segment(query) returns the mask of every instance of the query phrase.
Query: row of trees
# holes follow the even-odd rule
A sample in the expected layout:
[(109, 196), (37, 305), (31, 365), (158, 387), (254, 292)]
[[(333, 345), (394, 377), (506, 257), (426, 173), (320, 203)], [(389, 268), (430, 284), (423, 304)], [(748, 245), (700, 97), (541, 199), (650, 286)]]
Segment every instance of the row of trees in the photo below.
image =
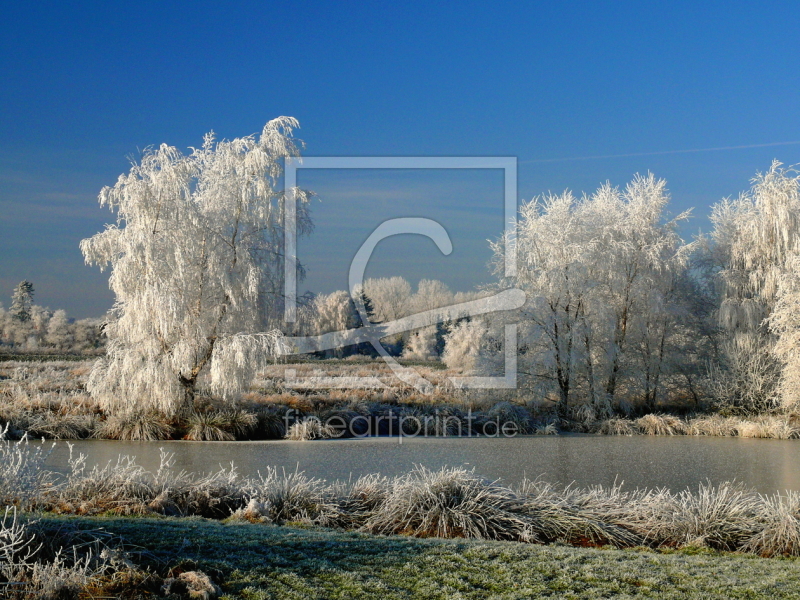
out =
[(21, 281), (14, 290), (11, 305), (7, 311), (0, 305), (0, 348), (7, 352), (47, 352), (70, 353), (91, 353), (103, 347), (102, 323), (101, 319), (86, 319), (78, 320), (70, 319), (64, 310), (53, 310), (33, 304), (34, 287), (30, 281)]
[[(689, 398), (697, 402), (710, 400), (747, 413), (794, 406), (800, 399), (800, 233), (800, 179), (776, 162), (767, 173), (757, 175), (750, 190), (735, 200), (724, 200), (712, 208), (713, 233), (686, 244), (676, 230), (689, 212), (668, 219), (666, 183), (650, 175), (636, 178), (622, 190), (604, 184), (594, 194), (576, 198), (569, 192), (535, 198), (521, 207), (516, 236), (494, 243), (498, 288), (519, 287), (528, 293), (527, 305), (513, 314), (481, 317), (482, 323), (459, 326), (449, 337), (444, 359), (450, 364), (481, 372), (497, 368), (503, 322), (519, 322), (520, 344), (518, 351), (522, 380), (529, 395), (553, 398), (560, 413), (579, 403), (601, 416), (634, 400), (654, 409), (658, 400)], [(516, 278), (503, 279), (502, 261), (507, 244), (516, 244), (519, 263)]]
[[(527, 291), (527, 303), (517, 312), (485, 316), (427, 328), (384, 340), (394, 353), (413, 358), (442, 357), (451, 366), (478, 373), (498, 371), (505, 322), (519, 323), (519, 371), (526, 395), (553, 398), (561, 414), (581, 403), (600, 416), (636, 400), (652, 408), (664, 398), (717, 399), (741, 410), (765, 410), (795, 404), (800, 376), (800, 247), (800, 197), (797, 175), (776, 163), (737, 200), (725, 200), (713, 208), (714, 232), (687, 244), (678, 236), (678, 226), (690, 213), (668, 218), (668, 194), (664, 180), (638, 176), (622, 190), (605, 184), (593, 194), (578, 198), (570, 193), (542, 196), (521, 205), (516, 236), (493, 243), (497, 266), (494, 289), (517, 287)], [(111, 267), (110, 285), (117, 297), (108, 330), (108, 355), (94, 367), (88, 388), (110, 411), (130, 408), (130, 401), (146, 401), (170, 414), (190, 409), (198, 389), (229, 398), (245, 389), (257, 368), (284, 351), (282, 333), (314, 335), (362, 326), (347, 291), (317, 296), (298, 308), (299, 322), (288, 332), (282, 322), (287, 198), (279, 183), (284, 159), (298, 156), (301, 143), (293, 138), (296, 120), (284, 116), (268, 123), (260, 135), (217, 142), (211, 133), (189, 156), (168, 145), (148, 149), (127, 175), (101, 193), (99, 200), (117, 213), (117, 223), (81, 244), (87, 262)], [(414, 293), (408, 281), (397, 277), (367, 280), (358, 292), (373, 322), (391, 322), (411, 314), (473, 299), (476, 294), (453, 294), (439, 281), (423, 280)], [(298, 235), (312, 230), (307, 206), (311, 193), (289, 190), (297, 211)], [(500, 267), (507, 245), (517, 245), (518, 276), (506, 280)]]
[[(364, 303), (370, 323), (387, 323), (418, 313), (469, 301), (481, 296), (480, 292), (453, 292), (441, 280), (421, 279), (415, 292), (406, 278), (396, 277), (366, 279), (358, 293)], [(354, 301), (348, 292), (340, 290), (332, 293), (315, 295), (299, 312), (299, 333), (303, 335), (318, 335), (330, 332), (356, 328), (364, 325), (356, 309)], [(433, 360), (440, 357), (444, 349), (444, 340), (452, 325), (449, 321), (412, 331), (393, 335), (383, 339), (382, 343), (390, 354), (416, 360)], [(327, 355), (341, 357), (356, 353), (366, 353), (372, 355), (375, 350), (368, 346), (344, 348), (328, 352)]]

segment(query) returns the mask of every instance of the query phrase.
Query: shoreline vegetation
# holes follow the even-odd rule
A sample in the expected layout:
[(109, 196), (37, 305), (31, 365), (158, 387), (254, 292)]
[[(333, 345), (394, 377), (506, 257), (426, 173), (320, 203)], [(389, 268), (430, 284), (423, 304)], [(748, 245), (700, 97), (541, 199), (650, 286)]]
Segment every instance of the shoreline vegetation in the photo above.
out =
[(151, 409), (108, 415), (84, 389), (93, 362), (68, 359), (53, 361), (0, 361), (0, 426), (5, 427), (8, 439), (19, 439), (27, 433), (29, 437), (56, 439), (85, 439), (225, 441), (244, 440), (301, 440), (377, 436), (476, 436), (555, 435), (563, 431), (609, 435), (663, 435), (726, 436), (777, 439), (800, 439), (800, 415), (781, 411), (770, 414), (732, 414), (690, 402), (657, 408), (665, 412), (652, 412), (634, 405), (621, 406), (615, 413), (599, 415), (586, 403), (573, 407), (568, 416), (558, 416), (551, 402), (524, 401), (516, 397), (498, 394), (478, 396), (446, 385), (448, 370), (439, 362), (412, 363), (437, 387), (429, 396), (391, 382), (378, 389), (346, 388), (347, 379), (375, 374), (386, 377), (386, 366), (374, 360), (310, 360), (291, 364), (293, 371), (312, 376), (335, 373), (345, 381), (343, 388), (322, 390), (286, 388), (280, 379), (282, 364), (261, 375), (251, 390), (234, 403), (199, 396), (191, 413), (170, 417)]
[[(760, 495), (738, 483), (707, 484), (680, 492), (595, 486), (586, 488), (560, 487), (537, 479), (512, 487), (485, 480), (463, 467), (433, 471), (420, 467), (394, 479), (371, 474), (350, 482), (327, 481), (268, 468), (258, 479), (240, 477), (234, 466), (204, 475), (173, 471), (170, 454), (163, 452), (160, 469), (149, 473), (129, 457), (89, 469), (86, 456), (71, 456), (69, 474), (57, 475), (43, 468), (51, 443), (23, 441), (0, 443), (0, 506), (7, 506), (0, 528), (0, 585), (14, 597), (78, 598), (112, 593), (122, 597), (150, 597), (177, 592), (177, 597), (272, 598), (257, 583), (285, 598), (303, 596), (298, 587), (290, 594), (289, 579), (301, 585), (341, 587), (349, 572), (340, 568), (335, 577), (326, 569), (332, 564), (347, 562), (350, 549), (384, 545), (391, 554), (374, 560), (416, 562), (412, 555), (443, 552), (454, 562), (455, 578), (467, 577), (466, 555), (473, 555), (491, 572), (500, 569), (506, 578), (514, 571), (510, 564), (544, 558), (552, 575), (527, 573), (524, 583), (552, 593), (608, 586), (618, 592), (644, 586), (653, 597), (685, 589), (716, 589), (717, 595), (744, 580), (775, 597), (790, 593), (783, 578), (761, 576), (775, 570), (770, 561), (753, 564), (746, 557), (800, 557), (800, 492)], [(366, 564), (354, 586), (374, 586), (400, 576), (375, 562)], [(680, 581), (664, 574), (665, 564), (692, 565), (696, 554), (698, 567)], [(800, 582), (800, 562), (780, 560), (783, 576)], [(625, 562), (650, 564), (626, 578), (620, 576)], [(559, 560), (577, 564), (580, 575), (573, 581), (569, 566), (554, 567)], [(477, 594), (483, 585), (462, 581), (464, 594)], [(221, 539), (238, 548), (231, 556), (218, 552)], [(297, 541), (317, 540), (298, 556)], [(412, 586), (395, 597), (411, 597), (422, 592)], [(434, 575), (428, 568), (425, 577), (441, 578), (445, 571), (437, 568)], [(188, 596), (191, 589), (205, 590), (206, 595)], [(513, 590), (500, 580), (496, 591)], [(724, 581), (715, 580), (721, 569), (727, 574)], [(744, 568), (747, 575), (733, 575), (737, 568)], [(596, 567), (605, 574), (591, 579)], [(453, 538), (458, 543), (428, 538)], [(261, 571), (252, 572), (260, 559)]]

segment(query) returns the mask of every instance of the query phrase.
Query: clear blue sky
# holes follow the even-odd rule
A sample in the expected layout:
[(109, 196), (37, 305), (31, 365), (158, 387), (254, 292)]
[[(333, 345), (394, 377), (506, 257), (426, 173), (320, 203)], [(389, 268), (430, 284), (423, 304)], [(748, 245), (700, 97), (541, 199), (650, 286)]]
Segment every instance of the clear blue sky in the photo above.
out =
[[(709, 205), (748, 187), (750, 178), (776, 157), (789, 165), (800, 161), (800, 145), (579, 160), (548, 160), (800, 141), (798, 69), (800, 9), (796, 3), (597, 2), (593, 3), (379, 3), (367, 7), (337, 3), (151, 3), (16, 3), (4, 5), (0, 27), (0, 302), (7, 306), (12, 287), (24, 277), (35, 282), (38, 302), (79, 317), (102, 314), (112, 303), (106, 275), (83, 265), (77, 244), (113, 218), (96, 204), (96, 194), (128, 168), (127, 156), (150, 144), (166, 142), (182, 148), (200, 144), (202, 133), (212, 129), (225, 138), (257, 132), (267, 120), (281, 114), (298, 117), (307, 155), (500, 155), (520, 158), (519, 195), (523, 200), (548, 190), (590, 191), (606, 180), (622, 185), (635, 173), (649, 170), (668, 180), (676, 212), (693, 205), (698, 216), (693, 227), (706, 229)], [(403, 213), (440, 218), (454, 236), (454, 255), (440, 258), (432, 245), (385, 242), (368, 274), (442, 278), (461, 290), (486, 279), (487, 238), (497, 236), (501, 223), (499, 178), (487, 171), (456, 180), (451, 174), (371, 176), (317, 172), (307, 174), (307, 186), (320, 193), (316, 233), (301, 245), (301, 258), (310, 267), (306, 287), (319, 292), (343, 287), (348, 257), (379, 220)]]

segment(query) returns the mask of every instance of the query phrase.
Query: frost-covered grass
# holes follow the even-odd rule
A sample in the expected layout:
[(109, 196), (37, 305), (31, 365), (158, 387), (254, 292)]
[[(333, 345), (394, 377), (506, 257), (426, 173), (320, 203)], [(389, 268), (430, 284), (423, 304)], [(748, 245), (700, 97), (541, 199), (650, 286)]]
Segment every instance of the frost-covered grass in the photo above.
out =
[[(22, 590), (41, 592), (47, 582), (55, 581), (65, 597), (77, 597), (78, 592), (104, 596), (137, 590), (151, 597), (182, 572), (192, 572), (188, 579), (211, 590), (220, 584), (228, 598), (367, 597), (385, 588), (387, 598), (442, 597), (593, 597), (612, 594), (639, 597), (793, 597), (800, 578), (800, 496), (795, 492), (764, 497), (738, 484), (700, 485), (697, 490), (624, 490), (620, 487), (565, 488), (535, 479), (513, 488), (485, 480), (465, 468), (417, 469), (398, 477), (365, 476), (353, 482), (331, 482), (267, 468), (257, 480), (240, 476), (234, 467), (200, 475), (173, 471), (169, 454), (156, 472), (148, 472), (129, 457), (88, 470), (85, 456), (73, 456), (69, 475), (58, 477), (42, 468), (48, 445), (23, 441), (0, 444), (2, 503), (11, 507), (0, 525), (0, 580), (19, 582)], [(30, 515), (17, 521), (17, 509)]]
[(141, 566), (163, 573), (170, 566), (177, 571), (198, 569), (211, 575), (221, 587), (224, 600), (355, 598), (409, 599), (550, 598), (655, 598), (662, 599), (796, 598), (800, 583), (800, 562), (795, 559), (769, 559), (690, 548), (680, 551), (622, 550), (547, 546), (479, 540), (414, 539), (401, 536), (377, 536), (359, 533), (188, 519), (46, 518), (42, 522), (49, 527), (64, 526), (113, 532), (130, 546), (142, 549)]
[(101, 528), (94, 529), (65, 521), (43, 520), (18, 514), (16, 509), (7, 508), (0, 512), (0, 597), (15, 600), (43, 599), (48, 600), (69, 600), (83, 598), (127, 597), (131, 590), (151, 592), (157, 590), (161, 580), (154, 572), (140, 568), (133, 563), (118, 538)]
[(649, 414), (637, 419), (615, 418), (591, 423), (588, 428), (591, 432), (609, 435), (631, 435), (636, 434), (653, 435), (725, 436), (776, 439), (800, 439), (800, 428), (792, 415), (762, 415), (750, 417), (725, 417), (718, 415), (703, 415), (685, 418), (662, 414)]
[(173, 471), (171, 456), (163, 452), (160, 469), (148, 473), (130, 457), (120, 457), (117, 462), (88, 469), (86, 456), (72, 456), (68, 475), (58, 477), (42, 468), (47, 445), (20, 442), (0, 444), (0, 465), (3, 485), (0, 505), (15, 506), (22, 510), (84, 515), (160, 515), (229, 518), (272, 524), (300, 523), (384, 534), (403, 534), (415, 537), (449, 537), (592, 546), (675, 548), (691, 546), (756, 553), (764, 556), (783, 555), (800, 556), (800, 512), (797, 494), (763, 496), (738, 484), (701, 485), (696, 489), (673, 493), (665, 489), (624, 491), (621, 487), (564, 488), (536, 480), (512, 487), (484, 480), (472, 471), (461, 468), (444, 468), (435, 472), (419, 466), (405, 475), (389, 478), (370, 475), (349, 483), (314, 479), (297, 472), (281, 472), (267, 467), (257, 479), (242, 477), (233, 465), (205, 475)]

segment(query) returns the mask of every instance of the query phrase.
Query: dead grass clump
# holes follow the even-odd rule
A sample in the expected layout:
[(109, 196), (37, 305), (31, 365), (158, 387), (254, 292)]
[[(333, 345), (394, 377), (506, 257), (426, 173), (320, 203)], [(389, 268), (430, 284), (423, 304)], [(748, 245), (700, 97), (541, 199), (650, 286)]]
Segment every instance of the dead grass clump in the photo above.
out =
[(537, 435), (558, 435), (559, 433), (557, 426), (553, 423), (548, 423), (550, 424), (536, 426), (533, 433)]
[[(564, 493), (567, 500), (585, 521), (582, 531), (575, 532), (579, 536), (577, 546), (583, 538), (599, 545), (613, 545), (617, 547), (632, 547), (644, 544), (644, 539), (637, 531), (635, 521), (632, 517), (630, 508), (638, 505), (641, 492), (635, 491), (629, 492), (623, 491), (622, 486), (615, 484), (610, 487), (594, 486), (585, 489), (567, 488)], [(573, 538), (572, 543), (577, 543)]]
[(187, 482), (176, 490), (167, 488), (165, 492), (182, 514), (218, 519), (227, 517), (247, 504), (249, 482), (241, 480), (235, 467), (232, 463), (230, 468), (223, 468), (218, 471)]
[(184, 437), (185, 439), (195, 441), (234, 441), (236, 438), (235, 434), (229, 430), (229, 422), (226, 415), (222, 411), (214, 410), (194, 412), (187, 418), (187, 431)]
[(800, 428), (790, 424), (786, 417), (763, 415), (747, 421), (742, 420), (739, 425), (739, 435), (742, 437), (765, 438), (770, 439), (788, 439), (797, 438), (800, 433)]
[(762, 521), (761, 530), (745, 543), (742, 550), (766, 557), (783, 556), (800, 556), (800, 493), (793, 491), (787, 491), (786, 495), (775, 495), (771, 497), (760, 497), (761, 503), (759, 511)]
[(634, 421), (634, 425), (638, 430), (647, 435), (677, 435), (684, 434), (686, 430), (686, 425), (681, 419), (672, 415), (662, 414), (647, 414)]
[(404, 534), (420, 537), (457, 537), (502, 540), (530, 540), (528, 522), (521, 513), (522, 501), (508, 489), (485, 481), (470, 471), (462, 468), (442, 469), (438, 471), (431, 471), (423, 467), (416, 467), (410, 474), (393, 480), (389, 495), (363, 527), (366, 531), (385, 534)]
[[(303, 472), (278, 473), (276, 469), (270, 467), (265, 475), (261, 475), (259, 481), (254, 483), (248, 494), (249, 498), (246, 506), (251, 516), (256, 514), (264, 520), (275, 523), (298, 522), (307, 524), (328, 523), (339, 513), (331, 489), (321, 480), (307, 477)], [(235, 513), (236, 516), (244, 513)]]
[(252, 432), (258, 423), (258, 419), (257, 415), (251, 412), (237, 408), (233, 408), (221, 411), (225, 423), (224, 427), (235, 436), (236, 439), (246, 439), (248, 435)]
[(733, 417), (724, 417), (720, 415), (711, 415), (709, 416), (698, 417), (689, 420), (687, 426), (689, 434), (694, 435), (701, 436), (705, 435), (710, 436), (735, 436), (738, 432), (737, 428), (739, 424), (739, 420)]
[(163, 596), (172, 597), (188, 597), (189, 599), (206, 600), (213, 600), (219, 597), (222, 593), (221, 588), (207, 575), (201, 571), (185, 571), (176, 577), (172, 577), (165, 579), (160, 591)]
[(364, 526), (371, 516), (375, 514), (386, 500), (389, 494), (390, 482), (386, 477), (375, 474), (371, 474), (360, 477), (352, 484), (340, 484), (336, 492), (337, 499), (336, 506), (337, 510), (335, 514), (328, 516), (326, 521), (319, 523), (324, 526), (346, 529), (356, 529)]
[(523, 499), (521, 512), (528, 520), (529, 533), (531, 540), (539, 543), (562, 542), (577, 538), (579, 531), (582, 535), (586, 530), (586, 522), (570, 504), (561, 490), (557, 490), (553, 485), (539, 480), (524, 480), (519, 489), (519, 494)]
[(294, 441), (307, 441), (317, 439), (328, 439), (337, 437), (337, 432), (335, 428), (329, 425), (323, 425), (322, 421), (317, 417), (312, 416), (296, 422), (290, 426), (284, 438)]
[(115, 463), (111, 462), (102, 467), (96, 466), (86, 474), (85, 467), (85, 456), (82, 455), (71, 461), (72, 470), (65, 484), (59, 489), (46, 496), (45, 508), (57, 513), (92, 515), (107, 512), (124, 515), (139, 514), (147, 514), (153, 512), (148, 506), (157, 494), (144, 468), (137, 464), (134, 457), (120, 456)]
[(91, 437), (94, 433), (98, 422), (95, 416), (90, 414), (77, 415), (71, 414), (64, 415), (49, 412), (36, 415), (27, 425), (27, 429), (32, 436), (64, 440), (75, 439), (83, 439)]
[(612, 418), (601, 421), (596, 432), (605, 435), (619, 435), (630, 436), (635, 433), (634, 422), (626, 418)]
[(105, 420), (95, 429), (94, 436), (98, 438), (137, 441), (155, 441), (169, 439), (172, 435), (173, 429), (164, 415), (151, 411), (137, 411), (128, 413), (108, 415)]
[(757, 495), (740, 484), (725, 482), (716, 487), (709, 483), (700, 485), (696, 494), (686, 490), (677, 495), (672, 506), (664, 505), (669, 512), (660, 515), (662, 521), (669, 524), (668, 540), (679, 546), (707, 546), (714, 549), (732, 551), (742, 547), (759, 531), (758, 521), (759, 509), (761, 504)]
[(618, 485), (608, 489), (601, 486), (581, 490), (568, 487), (561, 489), (542, 481), (524, 481), (519, 493), (524, 499), (524, 515), (529, 518), (532, 537), (541, 543), (558, 542), (581, 546), (614, 545), (618, 547), (628, 547), (642, 544), (642, 539), (630, 524), (625, 510), (630, 494), (622, 492)]
[(284, 418), (286, 411), (274, 406), (262, 406), (255, 411), (256, 422), (251, 434), (252, 438), (260, 440), (276, 439), (280, 439), (284, 437), (286, 433), (286, 423)]
[(527, 434), (533, 432), (533, 426), (529, 412), (522, 406), (506, 401), (501, 401), (490, 408), (486, 413), (487, 421), (490, 422), (498, 423), (501, 430), (504, 424), (513, 423), (515, 427), (516, 432), (520, 434)]

